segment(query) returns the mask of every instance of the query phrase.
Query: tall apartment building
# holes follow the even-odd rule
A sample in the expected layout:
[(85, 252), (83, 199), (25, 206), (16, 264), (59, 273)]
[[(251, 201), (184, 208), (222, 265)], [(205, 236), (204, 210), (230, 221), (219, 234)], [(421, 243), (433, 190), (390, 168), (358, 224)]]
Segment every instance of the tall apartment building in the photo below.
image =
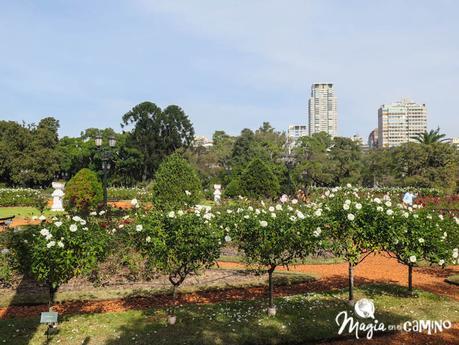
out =
[(308, 121), (309, 135), (323, 131), (329, 134), (333, 137), (337, 135), (337, 99), (335, 95), (335, 91), (332, 83), (314, 83), (311, 87), (311, 95), (309, 99), (308, 110)]
[(413, 137), (427, 130), (427, 110), (425, 104), (418, 104), (409, 99), (402, 99), (401, 101), (381, 106), (378, 111), (378, 147), (393, 147), (407, 142), (414, 141)]

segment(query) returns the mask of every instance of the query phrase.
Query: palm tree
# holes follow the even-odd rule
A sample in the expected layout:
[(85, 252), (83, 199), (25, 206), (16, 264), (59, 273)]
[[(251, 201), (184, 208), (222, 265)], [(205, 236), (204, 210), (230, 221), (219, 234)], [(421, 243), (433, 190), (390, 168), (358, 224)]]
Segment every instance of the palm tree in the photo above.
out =
[(428, 132), (421, 133), (411, 138), (418, 142), (422, 144), (430, 145), (431, 144), (441, 142), (443, 142), (447, 139), (444, 139), (445, 135), (446, 134), (440, 134), (440, 129), (439, 127), (435, 130), (431, 130)]

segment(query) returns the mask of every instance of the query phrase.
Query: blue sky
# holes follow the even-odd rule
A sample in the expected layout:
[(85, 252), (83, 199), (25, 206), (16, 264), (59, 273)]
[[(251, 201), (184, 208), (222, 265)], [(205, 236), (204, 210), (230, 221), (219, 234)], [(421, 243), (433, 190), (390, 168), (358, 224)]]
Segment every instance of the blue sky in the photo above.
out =
[(285, 1), (255, 0), (181, 0), (42, 1), (0, 0), (0, 119), (34, 122), (47, 115), (55, 116), (61, 123), (61, 135), (78, 135), (82, 129), (90, 127), (110, 127), (120, 130), (120, 117), (141, 101), (150, 100), (162, 107), (172, 104), (180, 105), (190, 117), (197, 133), (209, 136), (219, 128), (236, 135), (243, 128), (256, 128), (265, 120), (278, 129), (285, 130), (289, 124), (306, 123), (307, 106), (310, 84), (316, 81), (334, 82), (338, 98), (339, 134), (348, 136), (357, 133), (365, 137), (377, 124), (377, 110), (380, 105), (406, 97), (428, 105), (430, 129), (439, 125), (448, 136), (459, 136), (457, 93), (459, 78), (459, 2), (452, 0), (359, 0)]

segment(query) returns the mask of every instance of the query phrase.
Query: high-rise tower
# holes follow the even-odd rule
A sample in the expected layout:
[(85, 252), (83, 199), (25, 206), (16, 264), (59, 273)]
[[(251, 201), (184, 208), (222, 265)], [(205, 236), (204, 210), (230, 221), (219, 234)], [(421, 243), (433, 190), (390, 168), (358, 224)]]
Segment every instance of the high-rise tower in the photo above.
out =
[(309, 135), (323, 131), (329, 134), (333, 137), (337, 135), (337, 100), (335, 94), (333, 83), (314, 83), (311, 87), (311, 95), (309, 99), (309, 108), (308, 113), (309, 117), (308, 126), (308, 131)]

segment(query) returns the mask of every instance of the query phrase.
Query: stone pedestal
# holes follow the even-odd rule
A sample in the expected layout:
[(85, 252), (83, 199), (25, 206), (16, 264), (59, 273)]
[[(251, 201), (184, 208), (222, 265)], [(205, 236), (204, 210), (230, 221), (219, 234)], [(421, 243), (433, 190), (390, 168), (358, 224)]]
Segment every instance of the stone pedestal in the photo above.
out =
[(214, 187), (214, 201), (217, 205), (221, 203), (221, 185), (219, 184), (215, 184)]
[(53, 182), (51, 186), (55, 189), (53, 193), (52, 192), (53, 201), (51, 209), (51, 211), (64, 211), (63, 204), (64, 188), (64, 183), (57, 182)]

